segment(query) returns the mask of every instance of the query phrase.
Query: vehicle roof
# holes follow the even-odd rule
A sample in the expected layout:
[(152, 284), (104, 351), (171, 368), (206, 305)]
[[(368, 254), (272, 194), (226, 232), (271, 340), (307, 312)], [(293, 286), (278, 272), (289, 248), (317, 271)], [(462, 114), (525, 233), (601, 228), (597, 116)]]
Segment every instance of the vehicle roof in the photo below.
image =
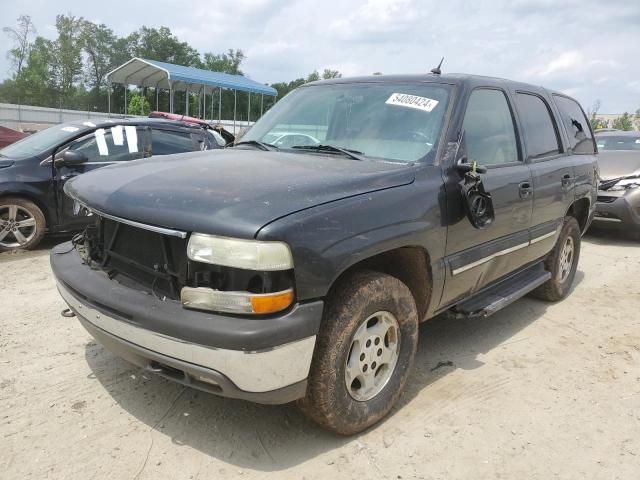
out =
[(612, 131), (608, 131), (596, 132), (596, 137), (627, 137), (625, 136), (632, 137), (640, 137), (640, 131), (631, 131), (616, 130)]
[(115, 118), (109, 119), (91, 120), (67, 122), (58, 125), (67, 125), (82, 128), (102, 128), (109, 127), (115, 124), (122, 125), (149, 126), (165, 126), (175, 128), (201, 128), (193, 124), (189, 124), (184, 121), (172, 120), (161, 118), (148, 118), (129, 118), (121, 119)]
[(522, 89), (532, 91), (545, 91), (550, 94), (557, 94), (572, 98), (561, 92), (537, 85), (496, 77), (459, 73), (436, 74), (430, 73), (422, 74), (410, 74), (376, 75), (339, 78), (325, 80), (321, 80), (303, 85), (302, 87), (325, 84), (352, 83), (369, 83), (373, 82), (380, 83), (413, 82), (427, 82), (442, 83), (456, 85), (463, 85), (471, 88), (480, 85), (489, 86), (493, 85), (498, 86), (510, 86), (516, 89)]

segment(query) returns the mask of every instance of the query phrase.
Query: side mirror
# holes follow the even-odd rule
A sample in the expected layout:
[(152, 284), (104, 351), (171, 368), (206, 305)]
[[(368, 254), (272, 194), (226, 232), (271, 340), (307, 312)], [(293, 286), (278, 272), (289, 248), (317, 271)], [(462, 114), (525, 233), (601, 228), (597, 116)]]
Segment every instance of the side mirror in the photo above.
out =
[(87, 162), (88, 158), (85, 154), (74, 150), (68, 150), (63, 153), (62, 158), (60, 158), (55, 160), (55, 167), (70, 166), (82, 164)]
[(468, 219), (475, 229), (484, 229), (488, 227), (493, 223), (495, 216), (491, 194), (485, 191), (481, 178), (478, 174), (487, 172), (486, 167), (479, 166), (466, 162), (466, 157), (462, 157), (456, 166), (463, 177), (460, 183), (461, 193), (463, 205)]

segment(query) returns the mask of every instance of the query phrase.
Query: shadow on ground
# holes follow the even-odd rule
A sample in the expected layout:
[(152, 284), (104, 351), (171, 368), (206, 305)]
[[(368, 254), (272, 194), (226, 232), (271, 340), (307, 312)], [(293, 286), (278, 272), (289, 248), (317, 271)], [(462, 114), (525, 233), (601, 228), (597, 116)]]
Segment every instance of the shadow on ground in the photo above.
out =
[[(208, 455), (239, 467), (265, 471), (275, 471), (297, 465), (323, 453), (340, 447), (353, 440), (334, 435), (322, 430), (303, 417), (294, 404), (278, 406), (267, 406), (219, 397), (177, 385), (128, 364), (93, 342), (86, 344), (86, 359), (93, 373), (89, 376), (98, 380), (121, 407), (146, 425), (170, 437), (174, 444), (190, 446)], [(432, 319), (421, 326), (419, 347), (413, 371), (407, 385), (406, 391), (390, 418), (426, 388), (457, 369), (472, 370), (482, 366), (479, 356), (509, 341), (523, 329), (543, 316), (547, 308), (547, 303), (525, 297), (488, 319), (456, 320), (443, 316)], [(578, 270), (573, 288), (584, 278), (584, 274)]]
[(72, 238), (71, 234), (67, 235), (48, 235), (32, 250), (19, 250), (0, 252), (0, 263), (24, 259), (27, 258), (48, 255), (51, 248), (61, 243), (68, 241)]
[(589, 243), (600, 245), (610, 245), (634, 248), (640, 248), (640, 240), (633, 236), (633, 233), (615, 230), (599, 228), (591, 226), (583, 238)]

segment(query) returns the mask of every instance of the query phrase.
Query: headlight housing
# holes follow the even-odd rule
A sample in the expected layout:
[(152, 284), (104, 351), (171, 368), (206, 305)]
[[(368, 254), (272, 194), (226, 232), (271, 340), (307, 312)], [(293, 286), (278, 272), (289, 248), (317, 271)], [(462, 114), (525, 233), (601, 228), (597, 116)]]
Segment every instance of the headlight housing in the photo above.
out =
[(640, 187), (640, 178), (629, 178), (623, 179), (618, 181), (615, 185), (609, 188), (609, 191), (622, 191), (626, 190)]
[[(184, 307), (189, 308), (239, 314), (271, 314), (288, 308), (293, 302), (295, 296), (292, 282), (287, 282), (286, 278), (292, 278), (293, 258), (288, 245), (283, 242), (238, 239), (198, 233), (192, 233), (187, 246), (187, 256), (191, 261), (213, 265), (212, 267), (199, 267), (190, 286), (184, 286), (181, 291), (181, 300)], [(268, 277), (265, 285), (242, 286), (237, 283), (239, 279), (246, 278), (247, 273), (255, 278)], [(213, 277), (226, 270), (221, 278), (237, 279), (228, 283), (213, 281), (207, 272), (216, 272)], [(237, 291), (246, 289), (251, 291)]]
[(189, 240), (187, 250), (188, 257), (193, 261), (257, 271), (270, 271), (287, 270), (293, 268), (293, 257), (287, 244), (283, 242), (236, 239), (205, 234), (193, 233)]

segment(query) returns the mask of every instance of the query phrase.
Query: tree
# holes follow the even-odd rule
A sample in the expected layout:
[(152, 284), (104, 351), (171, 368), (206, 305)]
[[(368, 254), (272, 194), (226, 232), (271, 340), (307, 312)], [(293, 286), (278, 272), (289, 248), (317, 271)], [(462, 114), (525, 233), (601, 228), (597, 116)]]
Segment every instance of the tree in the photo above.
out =
[(601, 100), (597, 99), (593, 104), (587, 111), (587, 113), (592, 129), (594, 130), (602, 128), (606, 128), (607, 124), (603, 119), (597, 117), (599, 111), (601, 106)]
[(326, 79), (341, 78), (342, 76), (340, 72), (336, 70), (325, 68), (322, 74), (322, 78), (326, 80)]
[(313, 72), (308, 75), (306, 79), (306, 83), (317, 81), (321, 79), (321, 77), (317, 70), (314, 70)]
[(52, 80), (51, 69), (51, 53), (54, 48), (54, 42), (41, 37), (37, 37), (30, 48), (28, 57), (20, 72), (15, 78), (16, 95), (9, 100), (13, 103), (25, 103), (40, 106), (57, 106), (56, 86)]
[(633, 130), (633, 122), (632, 117), (629, 113), (625, 112), (623, 115), (615, 119), (612, 124), (613, 128), (621, 130), (628, 131)]
[(93, 87), (98, 95), (100, 89), (104, 84), (106, 74), (115, 66), (112, 61), (116, 37), (111, 29), (102, 23), (98, 25), (92, 22), (86, 20), (82, 22), (80, 37), (82, 47), (87, 56), (87, 60), (85, 68), (85, 79), (89, 85)]
[(143, 96), (135, 93), (131, 95), (128, 107), (128, 113), (132, 115), (148, 116), (150, 112), (150, 105), (148, 100)]
[(241, 49), (230, 49), (225, 53), (219, 54), (205, 53), (202, 68), (213, 71), (239, 75), (243, 75), (243, 73), (240, 69), (240, 64), (247, 58)]
[(61, 102), (66, 103), (70, 98), (73, 92), (75, 84), (79, 79), (82, 73), (83, 66), (82, 59), (82, 43), (80, 38), (84, 21), (81, 17), (58, 15), (56, 18), (56, 26), (58, 33), (58, 37), (53, 46), (53, 62), (52, 75), (59, 93)]
[(133, 56), (182, 65), (198, 67), (201, 66), (200, 56), (198, 51), (185, 42), (181, 42), (173, 35), (168, 27), (160, 27), (159, 29), (143, 26), (136, 32), (128, 37), (132, 50)]
[(6, 54), (11, 61), (14, 71), (14, 75), (19, 75), (25, 62), (28, 57), (31, 45), (30, 36), (36, 34), (36, 29), (29, 15), (20, 15), (17, 19), (17, 27), (4, 27), (3, 32), (7, 34), (14, 42), (14, 47)]

